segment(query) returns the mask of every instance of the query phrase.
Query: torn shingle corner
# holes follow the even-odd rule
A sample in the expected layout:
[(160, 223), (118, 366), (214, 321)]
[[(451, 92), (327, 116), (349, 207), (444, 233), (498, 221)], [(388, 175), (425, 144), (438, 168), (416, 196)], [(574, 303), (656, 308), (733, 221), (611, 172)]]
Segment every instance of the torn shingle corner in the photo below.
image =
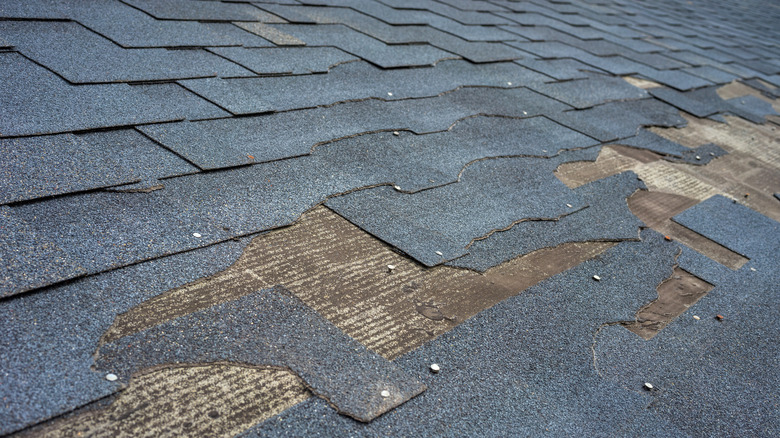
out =
[[(302, 379), (310, 390), (330, 403), (341, 413), (363, 422), (368, 422), (424, 391), (424, 385), (375, 353), (371, 352), (321, 317), (292, 294), (280, 287), (251, 293), (239, 298), (165, 322), (137, 333), (127, 335), (101, 344), (95, 356), (95, 370), (109, 370), (121, 376), (129, 376), (146, 368), (163, 366), (167, 364), (231, 362), (260, 366), (270, 366), (288, 368)], [(389, 391), (387, 397), (379, 394), (384, 391)]]

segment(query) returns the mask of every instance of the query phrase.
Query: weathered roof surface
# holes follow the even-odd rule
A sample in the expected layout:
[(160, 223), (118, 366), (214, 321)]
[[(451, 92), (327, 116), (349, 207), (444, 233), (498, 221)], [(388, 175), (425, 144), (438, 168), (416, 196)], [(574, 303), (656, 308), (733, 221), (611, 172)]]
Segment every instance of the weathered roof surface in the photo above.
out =
[(757, 1), (487, 0), (266, 0), (261, 2), (204, 0), (0, 1), (0, 436), (494, 436), (537, 435), (780, 436), (780, 346), (780, 201), (780, 6)]

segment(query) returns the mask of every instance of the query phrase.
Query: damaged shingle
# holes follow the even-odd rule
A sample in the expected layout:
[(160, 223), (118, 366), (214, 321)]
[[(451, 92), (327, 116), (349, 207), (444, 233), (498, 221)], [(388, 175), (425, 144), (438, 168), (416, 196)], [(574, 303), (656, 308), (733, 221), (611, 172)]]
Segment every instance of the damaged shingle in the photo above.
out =
[(367, 422), (420, 394), (426, 388), (420, 381), (346, 335), (282, 287), (261, 291), (159, 325), (141, 332), (101, 345), (96, 354), (96, 369), (118, 373), (125, 382), (130, 375), (145, 368), (181, 363), (236, 362), (246, 364), (288, 368), (299, 376), (313, 392), (334, 406), (340, 413), (360, 421)]
[[(427, 266), (433, 266), (464, 255), (466, 246), (474, 239), (496, 230), (503, 229), (522, 219), (554, 219), (572, 210), (565, 205), (571, 204), (574, 210), (583, 208), (585, 204), (578, 195), (554, 177), (553, 172), (561, 163), (577, 160), (594, 160), (598, 152), (595, 148), (580, 151), (563, 153), (553, 159), (515, 158), (478, 161), (467, 168), (458, 183), (409, 195), (384, 187), (361, 191), (330, 199), (325, 204), (349, 220), (382, 240), (395, 246)], [(375, 206), (368, 210), (367, 205)], [(435, 251), (443, 253), (440, 257)]]
[(365, 62), (352, 62), (332, 68), (328, 74), (285, 77), (222, 79), (200, 79), (180, 81), (185, 87), (225, 108), (235, 114), (250, 114), (313, 107), (351, 100), (372, 98), (393, 100), (434, 96), (464, 86), (479, 86), (508, 87), (510, 81), (515, 87), (545, 80), (543, 76), (514, 63), (503, 63), (474, 65), (465, 61), (451, 60), (441, 62), (432, 68), (382, 70)]

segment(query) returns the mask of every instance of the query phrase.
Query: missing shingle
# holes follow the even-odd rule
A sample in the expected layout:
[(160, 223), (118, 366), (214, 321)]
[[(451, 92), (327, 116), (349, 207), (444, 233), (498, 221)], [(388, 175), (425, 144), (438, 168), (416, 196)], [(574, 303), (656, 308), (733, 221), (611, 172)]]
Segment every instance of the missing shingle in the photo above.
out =
[(636, 87), (643, 89), (647, 89), (661, 87), (662, 85), (656, 82), (649, 80), (635, 77), (631, 76), (626, 76), (622, 78), (630, 84)]
[(676, 318), (709, 292), (715, 286), (676, 266), (671, 276), (657, 287), (658, 298), (640, 309), (636, 315), (636, 321), (622, 324), (629, 330), (647, 340), (651, 339)]
[(194, 364), (156, 369), (133, 376), (128, 387), (119, 393), (108, 406), (101, 402), (93, 403), (95, 407), (77, 415), (51, 421), (21, 434), (20, 437), (103, 436), (133, 436), (137, 437), (188, 436), (232, 437), (248, 428), (269, 418), (312, 396), (299, 377), (287, 370), (268, 367), (255, 367), (232, 364)]
[(734, 270), (738, 269), (747, 262), (747, 258), (671, 220), (672, 217), (697, 204), (698, 200), (679, 195), (660, 192), (646, 191), (638, 191), (628, 199), (629, 207), (634, 214), (651, 228), (681, 243)]
[[(549, 277), (589, 259), (614, 246), (614, 242), (586, 242), (565, 244), (518, 257), (480, 274), (470, 270), (446, 267), (430, 269), (394, 251), (392, 247), (374, 238), (326, 208), (318, 207), (304, 215), (295, 225), (256, 237), (234, 265), (222, 272), (170, 291), (143, 303), (118, 317), (104, 335), (102, 342), (110, 342), (165, 322), (248, 294), (275, 284), (287, 285), (298, 297), (350, 336), (385, 357), (393, 358), (412, 350), (456, 325), (455, 320), (461, 321)], [(415, 307), (422, 302), (434, 302), (449, 319), (434, 321), (420, 314)], [(395, 265), (392, 275), (387, 274), (387, 264)]]

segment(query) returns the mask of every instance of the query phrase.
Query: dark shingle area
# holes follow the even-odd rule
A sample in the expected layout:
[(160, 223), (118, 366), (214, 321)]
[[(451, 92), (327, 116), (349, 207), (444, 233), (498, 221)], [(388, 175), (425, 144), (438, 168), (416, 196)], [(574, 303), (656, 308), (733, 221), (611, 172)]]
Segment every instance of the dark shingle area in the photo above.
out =
[(0, 203), (18, 202), (37, 198), (136, 182), (153, 182), (160, 178), (197, 172), (198, 169), (165, 150), (135, 130), (127, 129), (79, 135), (65, 134), (35, 137), (24, 137), (0, 140), (0, 175), (4, 176), (0, 182)]
[(514, 87), (544, 81), (547, 77), (513, 63), (502, 63), (475, 65), (464, 61), (450, 60), (441, 62), (432, 68), (403, 69), (383, 70), (361, 61), (339, 65), (325, 75), (312, 75), (285, 77), (222, 79), (200, 79), (181, 81), (183, 86), (236, 114), (249, 114), (305, 108), (351, 100), (373, 98), (391, 100), (434, 96), (464, 86)]
[(0, 53), (0, 73), (5, 84), (0, 90), (0, 136), (13, 136), (54, 133), (176, 120), (211, 118), (225, 116), (225, 112), (175, 84), (140, 85), (134, 86), (123, 84), (101, 84), (82, 87), (72, 85), (43, 68), (15, 53)]
[(517, 158), (480, 161), (469, 166), (463, 173), (458, 183), (409, 195), (400, 193), (388, 187), (366, 190), (331, 199), (325, 205), (365, 230), (398, 248), (427, 266), (434, 266), (464, 255), (466, 246), (474, 239), (484, 236), (493, 231), (507, 228), (522, 218), (553, 219), (585, 207), (583, 200), (553, 176), (553, 172), (560, 164), (569, 161), (595, 159), (598, 150), (587, 150), (565, 153), (553, 159)]
[(52, 22), (0, 21), (0, 33), (27, 57), (48, 68), (72, 83), (90, 83), (168, 80), (217, 76), (226, 77), (251, 76), (252, 72), (234, 63), (202, 50), (130, 49), (125, 49), (73, 22)]
[[(139, 127), (141, 131), (205, 169), (219, 168), (286, 158), (307, 154), (316, 145), (359, 134), (383, 130), (409, 130), (418, 134), (444, 131), (463, 118), (483, 114), (522, 118), (562, 111), (570, 107), (524, 88), (461, 88), (437, 97), (382, 102), (374, 99), (355, 102), (346, 102), (335, 106), (261, 116), (163, 124), (156, 124)], [(563, 143), (562, 147), (571, 147), (575, 144)], [(543, 155), (538, 147), (534, 154)], [(373, 150), (380, 149), (375, 146), (366, 146)], [(523, 143), (524, 147), (536, 145)], [(426, 137), (419, 141), (427, 142)]]
[(334, 47), (292, 47), (256, 48), (234, 47), (217, 47), (208, 50), (229, 59), (259, 74), (268, 75), (322, 73), (327, 73), (330, 68), (342, 63), (358, 60), (358, 58)]

